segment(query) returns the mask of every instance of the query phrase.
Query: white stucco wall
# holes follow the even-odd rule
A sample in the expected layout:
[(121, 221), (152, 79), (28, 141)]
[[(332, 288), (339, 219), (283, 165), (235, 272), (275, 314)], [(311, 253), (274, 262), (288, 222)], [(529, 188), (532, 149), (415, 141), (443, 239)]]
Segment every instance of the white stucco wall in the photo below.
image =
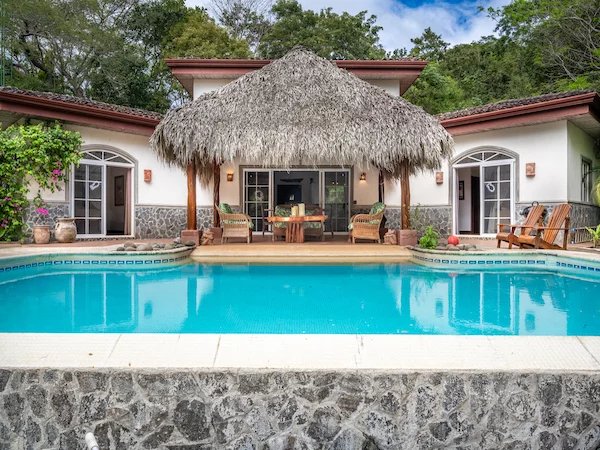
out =
[[(113, 147), (125, 153), (136, 161), (134, 177), (134, 200), (136, 204), (145, 205), (184, 206), (187, 201), (187, 185), (185, 173), (178, 168), (170, 167), (159, 161), (149, 147), (148, 137), (120, 132), (99, 129), (90, 127), (66, 124), (64, 128), (80, 132), (83, 140), (83, 149), (90, 145), (105, 145)], [(51, 194), (46, 192), (42, 198), (49, 201), (64, 201), (69, 200), (68, 188), (59, 193)], [(197, 189), (199, 194), (198, 199), (198, 205), (211, 205), (212, 197), (206, 198), (202, 194), (202, 190), (198, 182)], [(152, 169), (152, 182), (144, 182), (143, 174), (144, 169)]]
[[(516, 171), (517, 190), (516, 202), (558, 202), (567, 200), (567, 122), (563, 120), (556, 122), (496, 130), (457, 136), (455, 138), (455, 157), (478, 148), (495, 147), (508, 150), (519, 155)], [(440, 170), (444, 173), (444, 182), (440, 185), (436, 185), (434, 172), (425, 172), (411, 177), (411, 205), (451, 205), (451, 167), (447, 161)], [(536, 162), (536, 177), (525, 177), (525, 163)]]
[(217, 89), (229, 83), (232, 79), (194, 79), (193, 88), (193, 100), (197, 99), (200, 95)]
[(600, 160), (597, 159), (594, 153), (594, 138), (572, 123), (568, 123), (567, 129), (568, 135), (568, 161), (567, 165), (568, 171), (568, 201), (582, 201), (582, 183), (583, 175), (581, 166), (583, 157), (592, 161), (592, 166), (596, 167), (600, 164)]
[(396, 96), (400, 96), (400, 82), (397, 80), (387, 80), (384, 79), (380, 80), (364, 80), (370, 83), (383, 89), (390, 94)]

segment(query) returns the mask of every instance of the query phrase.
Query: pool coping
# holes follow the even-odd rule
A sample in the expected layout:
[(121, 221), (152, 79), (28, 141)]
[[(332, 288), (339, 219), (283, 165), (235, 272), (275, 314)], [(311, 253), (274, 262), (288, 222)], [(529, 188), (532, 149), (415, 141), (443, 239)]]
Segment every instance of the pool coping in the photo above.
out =
[[(323, 369), (423, 371), (513, 371), (600, 372), (600, 336), (468, 336), (446, 335), (350, 335), (318, 334), (156, 334), (134, 333), (129, 334), (91, 333), (0, 333), (0, 367), (9, 368), (184, 368), (207, 369), (277, 369), (318, 370)], [(566, 258), (600, 266), (600, 258), (575, 252), (501, 250), (497, 251), (457, 252), (452, 253), (411, 248), (410, 253), (434, 259), (478, 256), (488, 259), (508, 255), (517, 260), (525, 255), (527, 260)], [(112, 256), (155, 257), (157, 253), (180, 253), (190, 249), (177, 249), (161, 252), (130, 253), (109, 251), (69, 251), (45, 252), (9, 258), (70, 257)], [(0, 264), (7, 261), (8, 257), (0, 257)]]
[(600, 372), (600, 337), (514, 336), (398, 335), (325, 335), (205, 334), (52, 334), (0, 333), (0, 368), (76, 368), (80, 369), (111, 368), (146, 369), (155, 368), (233, 369), (310, 370), (339, 369), (354, 370), (443, 371), (493, 371)]

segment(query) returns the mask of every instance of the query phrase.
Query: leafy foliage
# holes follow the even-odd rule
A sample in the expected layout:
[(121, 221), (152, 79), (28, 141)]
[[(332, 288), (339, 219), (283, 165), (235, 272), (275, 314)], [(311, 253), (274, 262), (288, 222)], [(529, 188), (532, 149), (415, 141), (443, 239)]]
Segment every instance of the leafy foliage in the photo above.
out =
[(274, 22), (263, 36), (258, 46), (258, 52), (262, 58), (279, 58), (296, 45), (302, 45), (323, 57), (333, 59), (380, 59), (385, 57), (385, 51), (379, 42), (379, 32), (382, 28), (376, 25), (376, 16), (367, 16), (366, 10), (354, 15), (345, 12), (337, 15), (331, 8), (323, 9), (319, 12), (304, 10), (297, 0), (279, 0), (273, 7)]
[(439, 233), (433, 229), (431, 225), (426, 228), (424, 235), (419, 239), (419, 246), (426, 249), (433, 249), (437, 247), (439, 240)]
[(600, 224), (594, 229), (595, 228), (586, 227), (586, 229), (590, 234), (591, 235), (594, 247), (598, 247), (600, 243)]
[(0, 240), (16, 240), (22, 237), (25, 209), (28, 205), (27, 194), (33, 181), (39, 188), (34, 203), (42, 214), (46, 213), (41, 200), (41, 191), (54, 192), (61, 189), (62, 184), (66, 179), (66, 172), (71, 165), (79, 163), (81, 140), (79, 133), (65, 130), (58, 125), (49, 127), (39, 124), (31, 125), (12, 126), (0, 132)]

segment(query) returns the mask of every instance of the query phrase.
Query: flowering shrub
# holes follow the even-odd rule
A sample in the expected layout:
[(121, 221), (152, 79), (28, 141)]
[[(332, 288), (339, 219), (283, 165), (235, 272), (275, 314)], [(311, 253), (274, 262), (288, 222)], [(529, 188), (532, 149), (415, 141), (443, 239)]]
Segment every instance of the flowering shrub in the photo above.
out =
[(48, 211), (40, 197), (43, 190), (54, 192), (61, 189), (62, 183), (67, 179), (65, 169), (79, 162), (80, 157), (81, 138), (79, 133), (65, 130), (58, 124), (51, 126), (39, 125), (28, 125), (12, 126), (0, 132), (0, 240), (17, 240), (22, 237), (24, 222), (24, 214), (29, 203), (27, 196), (32, 181), (36, 182), (39, 187), (33, 203), (36, 207), (36, 212), (41, 215), (48, 215)]

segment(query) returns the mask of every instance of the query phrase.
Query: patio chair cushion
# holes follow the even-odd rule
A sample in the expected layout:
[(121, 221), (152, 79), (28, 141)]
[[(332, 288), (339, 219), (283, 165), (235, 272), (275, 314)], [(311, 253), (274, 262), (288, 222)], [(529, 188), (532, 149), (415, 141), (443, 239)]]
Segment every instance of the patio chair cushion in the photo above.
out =
[[(290, 217), (291, 215), (291, 209), (283, 206), (277, 205), (274, 210), (274, 211), (273, 215), (279, 217)], [(274, 227), (278, 228), (283, 229), (287, 227), (287, 224), (284, 222), (274, 222)]]
[[(369, 224), (376, 225), (380, 223), (380, 220), (372, 220), (367, 222)], [(353, 223), (350, 223), (348, 226), (348, 230), (351, 231), (353, 228)]]
[(385, 210), (385, 204), (381, 202), (377, 202), (373, 204), (369, 212), (369, 214), (376, 214), (380, 213)]
[(219, 206), (221, 212), (228, 214), (233, 214), (234, 212), (231, 207), (228, 203), (221, 203)]
[[(245, 223), (245, 221), (231, 220), (223, 220), (222, 222), (225, 224), (240, 224)], [(254, 229), (254, 224), (251, 220), (248, 224), (248, 225), (250, 229)]]

